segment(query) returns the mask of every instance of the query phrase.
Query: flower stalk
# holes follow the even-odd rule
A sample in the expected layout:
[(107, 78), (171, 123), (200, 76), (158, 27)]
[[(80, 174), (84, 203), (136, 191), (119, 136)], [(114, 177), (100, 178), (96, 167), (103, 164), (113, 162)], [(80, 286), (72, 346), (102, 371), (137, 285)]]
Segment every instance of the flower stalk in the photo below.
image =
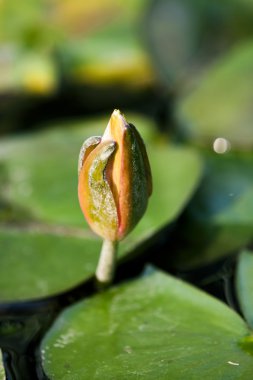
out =
[(104, 239), (101, 251), (99, 260), (96, 271), (96, 279), (98, 283), (101, 287), (106, 286), (108, 286), (112, 281), (114, 275), (116, 263), (116, 257), (117, 253), (118, 243), (117, 241), (112, 241)]

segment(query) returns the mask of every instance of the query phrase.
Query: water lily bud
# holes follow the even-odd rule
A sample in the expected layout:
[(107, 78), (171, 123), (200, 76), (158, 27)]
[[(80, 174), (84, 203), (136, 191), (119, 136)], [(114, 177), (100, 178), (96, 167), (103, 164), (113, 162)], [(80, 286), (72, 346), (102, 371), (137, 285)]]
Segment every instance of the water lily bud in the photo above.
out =
[(79, 159), (79, 178), (78, 191), (80, 206), (91, 228), (95, 232), (106, 240), (115, 241), (121, 240), (133, 229), (145, 212), (148, 203), (148, 199), (152, 191), (152, 183), (150, 167), (144, 143), (136, 128), (132, 124), (128, 124), (123, 115), (118, 110), (114, 110), (104, 134), (101, 139), (98, 137), (93, 137), (87, 140), (82, 147)]

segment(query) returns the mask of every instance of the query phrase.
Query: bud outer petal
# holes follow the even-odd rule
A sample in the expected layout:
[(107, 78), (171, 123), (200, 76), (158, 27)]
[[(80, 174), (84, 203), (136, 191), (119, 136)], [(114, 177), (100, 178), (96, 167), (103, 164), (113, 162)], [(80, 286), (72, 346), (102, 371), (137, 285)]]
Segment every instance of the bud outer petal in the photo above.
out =
[(127, 123), (123, 115), (116, 109), (112, 115), (101, 141), (108, 139), (113, 140), (117, 142), (117, 148), (113, 160), (109, 162), (106, 171), (107, 175), (113, 194), (117, 208), (119, 224), (118, 236), (118, 240), (123, 238), (133, 229), (145, 212), (148, 202), (148, 198), (152, 191), (152, 184), (151, 173), (144, 143), (142, 139), (134, 126)]
[(92, 136), (85, 140), (82, 146), (79, 154), (78, 165), (78, 176), (84, 163), (84, 162), (93, 149), (101, 142), (101, 137), (99, 136)]
[(88, 156), (84, 162), (79, 175), (78, 192), (80, 206), (89, 224), (93, 231), (105, 239), (113, 241), (117, 241), (118, 221), (118, 217), (117, 210), (113, 195), (105, 174), (105, 169), (115, 149), (115, 142), (111, 141), (106, 141), (99, 144)]

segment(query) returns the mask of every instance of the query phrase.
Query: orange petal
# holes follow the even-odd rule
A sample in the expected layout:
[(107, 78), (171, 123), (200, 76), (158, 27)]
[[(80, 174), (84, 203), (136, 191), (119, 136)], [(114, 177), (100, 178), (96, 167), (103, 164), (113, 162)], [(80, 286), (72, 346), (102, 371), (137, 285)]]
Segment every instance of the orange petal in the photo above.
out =
[(106, 170), (106, 175), (110, 184), (117, 209), (119, 226), (118, 235), (118, 239), (121, 239), (129, 233), (139, 221), (146, 209), (149, 195), (151, 194), (152, 186), (151, 172), (144, 144), (140, 136), (135, 127), (127, 122), (122, 114), (116, 109), (112, 115), (106, 130), (101, 141), (114, 140), (117, 144), (117, 148), (113, 160), (110, 161)]

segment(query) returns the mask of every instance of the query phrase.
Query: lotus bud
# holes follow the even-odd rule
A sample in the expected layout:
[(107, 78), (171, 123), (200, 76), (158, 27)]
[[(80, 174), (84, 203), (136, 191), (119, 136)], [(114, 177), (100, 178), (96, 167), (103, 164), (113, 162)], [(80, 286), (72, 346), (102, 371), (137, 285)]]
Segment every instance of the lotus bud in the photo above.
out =
[(79, 169), (78, 192), (80, 206), (87, 221), (93, 231), (107, 241), (106, 246), (111, 242), (115, 243), (124, 238), (136, 225), (143, 215), (147, 207), (149, 197), (152, 191), (152, 183), (150, 167), (144, 143), (140, 135), (137, 130), (132, 124), (128, 124), (123, 115), (117, 109), (112, 114), (106, 129), (102, 137), (92, 137), (85, 141), (80, 152), (78, 168)]

